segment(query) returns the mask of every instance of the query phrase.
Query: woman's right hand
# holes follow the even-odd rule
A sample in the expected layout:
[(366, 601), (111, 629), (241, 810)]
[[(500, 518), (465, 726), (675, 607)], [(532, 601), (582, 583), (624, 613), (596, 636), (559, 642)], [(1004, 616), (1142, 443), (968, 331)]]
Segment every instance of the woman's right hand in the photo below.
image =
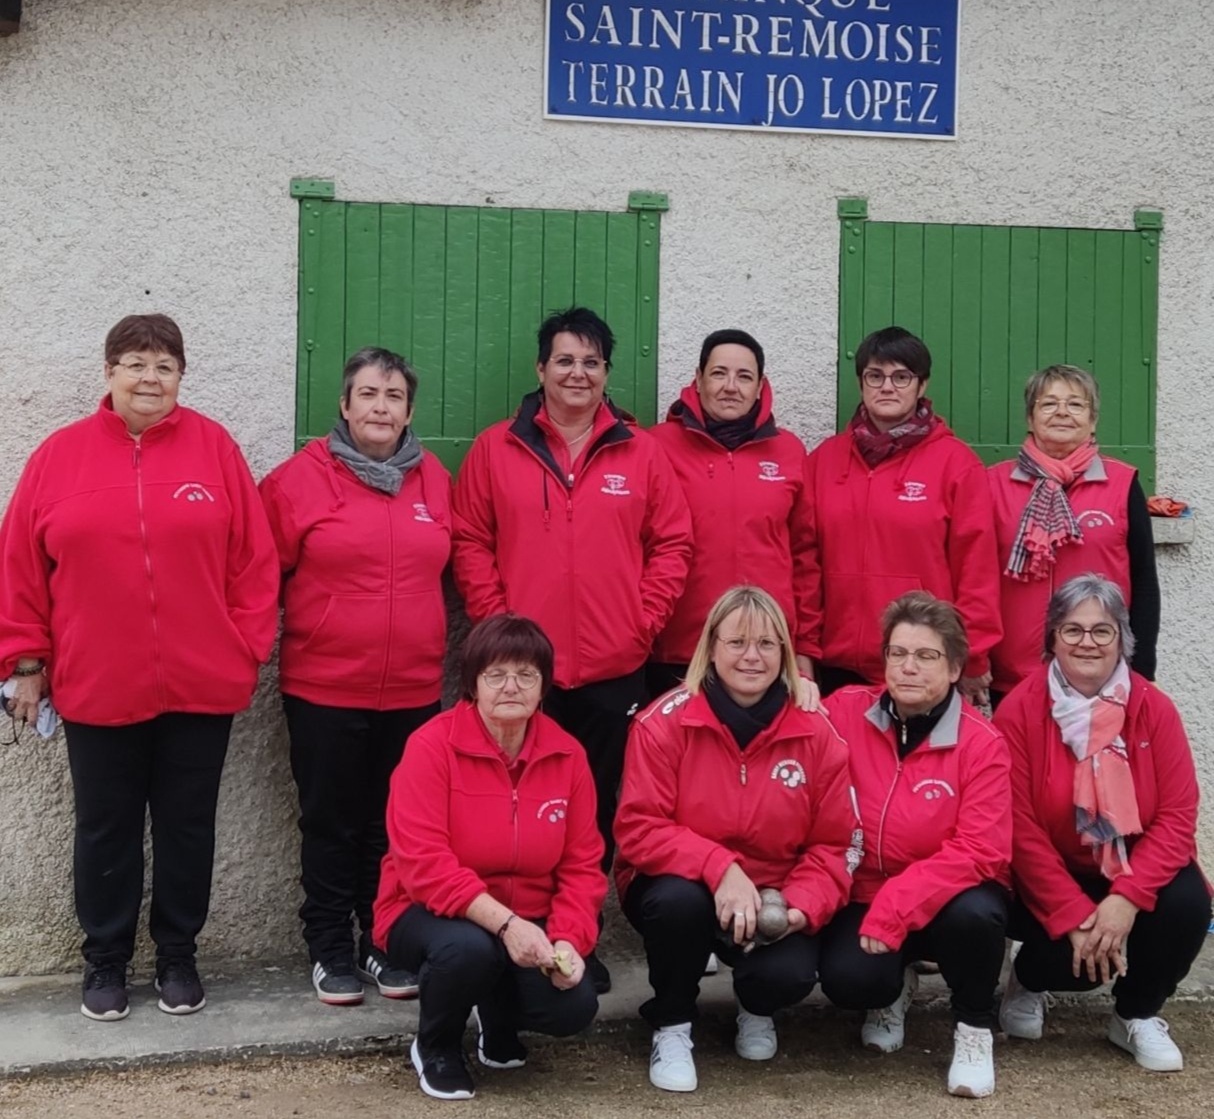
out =
[(729, 865), (714, 894), (716, 912), (722, 929), (732, 931), (734, 943), (740, 945), (754, 939), (757, 917), (761, 902), (758, 889), (736, 862)]
[(40, 700), (46, 695), (49, 687), (45, 672), (40, 672), (34, 675), (15, 677), (16, 685), (15, 694), (9, 702), (11, 714), (18, 721), (23, 720), (29, 724), (34, 724), (37, 719)]
[(1125, 973), (1125, 964), (1120, 943), (1114, 944), (1104, 951), (1099, 950), (1100, 937), (1092, 937), (1092, 931), (1096, 925), (1098, 913), (1095, 909), (1076, 929), (1070, 930), (1067, 934), (1072, 947), (1072, 972), (1075, 978), (1081, 978), (1084, 971), (1088, 980), (1094, 983), (1108, 983), (1114, 978)]
[(517, 916), (510, 921), (502, 939), (512, 961), (519, 967), (534, 968), (552, 966), (555, 949), (544, 931), (537, 924)]

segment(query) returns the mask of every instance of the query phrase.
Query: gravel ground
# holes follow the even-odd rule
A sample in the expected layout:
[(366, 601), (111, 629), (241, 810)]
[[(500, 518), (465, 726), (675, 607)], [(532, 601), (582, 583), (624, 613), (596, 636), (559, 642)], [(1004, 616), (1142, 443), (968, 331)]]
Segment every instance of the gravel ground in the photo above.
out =
[(912, 1119), (966, 1114), (1008, 1117), (1204, 1117), (1214, 1096), (1214, 1017), (1208, 1004), (1191, 1002), (1168, 1008), (1173, 1032), (1186, 1055), (1186, 1070), (1179, 1074), (1150, 1074), (1103, 1039), (1104, 1009), (1091, 1006), (1062, 1006), (1049, 1017), (1046, 1038), (1040, 1043), (1001, 1042), (996, 1045), (997, 1095), (984, 1102), (948, 1098), (944, 1087), (952, 1033), (943, 1013), (911, 1014), (906, 1049), (890, 1057), (873, 1056), (858, 1048), (857, 1021), (830, 1009), (802, 1008), (780, 1021), (781, 1052), (768, 1064), (744, 1063), (733, 1054), (731, 1026), (717, 1019), (696, 1027), (700, 1090), (685, 1096), (659, 1092), (647, 1082), (648, 1036), (637, 1023), (599, 1033), (587, 1040), (553, 1041), (534, 1039), (527, 1068), (513, 1073), (476, 1069), (478, 1096), (471, 1104), (443, 1103), (422, 1096), (406, 1057), (254, 1061), (218, 1066), (189, 1066), (0, 1082), (0, 1118), (21, 1119), (121, 1115), (125, 1119), (236, 1119), (246, 1116), (262, 1119), (402, 1119), (446, 1113), (515, 1118), (646, 1116), (679, 1112), (703, 1112), (739, 1119), (765, 1119), (776, 1111), (789, 1115), (870, 1116)]

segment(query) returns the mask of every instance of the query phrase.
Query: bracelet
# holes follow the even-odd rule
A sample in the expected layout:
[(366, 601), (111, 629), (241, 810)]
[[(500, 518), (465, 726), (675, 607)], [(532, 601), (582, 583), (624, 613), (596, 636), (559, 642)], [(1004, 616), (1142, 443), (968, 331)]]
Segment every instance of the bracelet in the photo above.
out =
[(499, 940), (504, 939), (504, 936), (511, 922), (514, 920), (517, 915), (512, 912), (503, 923), (497, 931), (496, 935)]
[(11, 675), (17, 677), (30, 677), (39, 675), (43, 673), (45, 666), (43, 662), (40, 661), (31, 666), (23, 668), (18, 666), (13, 669)]

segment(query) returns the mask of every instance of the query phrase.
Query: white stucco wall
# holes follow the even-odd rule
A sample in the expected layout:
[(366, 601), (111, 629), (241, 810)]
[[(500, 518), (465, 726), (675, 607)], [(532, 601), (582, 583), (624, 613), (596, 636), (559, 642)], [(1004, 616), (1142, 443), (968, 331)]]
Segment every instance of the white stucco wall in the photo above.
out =
[[(838, 267), (836, 197), (866, 195), (874, 219), (1129, 227), (1135, 207), (1158, 206), (1166, 215), (1160, 298), (1158, 488), (1206, 506), (1214, 475), (1208, 443), (1210, 389), (1201, 363), (1214, 349), (1214, 236), (1207, 171), (1214, 163), (1214, 60), (1202, 5), (1176, 0), (1145, 8), (1135, 0), (965, 0), (958, 141), (954, 143), (599, 125), (541, 120), (542, 0), (29, 0), (21, 33), (0, 46), (0, 500), (8, 499), (28, 452), (48, 432), (94, 408), (102, 390), (101, 343), (110, 324), (131, 311), (166, 310), (184, 326), (190, 367), (181, 399), (225, 423), (241, 442), (258, 477), (290, 453), (293, 433), (297, 205), (286, 194), (292, 175), (335, 178), (341, 199), (622, 210), (630, 189), (667, 190), (672, 201), (662, 232), (661, 399), (666, 402), (692, 368), (702, 334), (722, 324), (745, 325), (765, 342), (781, 420), (812, 443), (832, 429)], [(201, 949), (211, 957), (297, 953), (293, 792), (277, 705), (268, 674), (253, 710), (238, 719), (221, 799), (215, 901)], [(71, 794), (63, 745), (28, 738), (0, 756), (0, 974), (54, 970), (78, 960), (70, 880)], [(1200, 525), (1195, 545), (1160, 552), (1165, 614), (1160, 669), (1192, 732), (1204, 787), (1214, 789), (1214, 749), (1202, 731), (1214, 722), (1207, 636), (1214, 631), (1214, 526)], [(1207, 810), (1201, 832), (1208, 851), (1214, 819)]]

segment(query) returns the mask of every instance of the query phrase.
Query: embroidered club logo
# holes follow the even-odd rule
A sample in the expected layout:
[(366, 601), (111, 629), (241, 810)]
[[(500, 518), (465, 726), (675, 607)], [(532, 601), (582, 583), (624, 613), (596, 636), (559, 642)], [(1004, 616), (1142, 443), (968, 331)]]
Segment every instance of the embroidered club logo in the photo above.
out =
[(425, 503), (414, 503), (413, 507), (414, 511), (414, 520), (418, 522), (427, 523), (433, 523), (433, 519)]
[(758, 465), (760, 470), (758, 477), (760, 481), (775, 482), (780, 482), (786, 480), (786, 476), (780, 473), (780, 467), (778, 463), (769, 461), (760, 461)]
[(631, 491), (626, 488), (627, 484), (626, 476), (618, 474), (604, 474), (603, 477), (605, 484), (600, 491), (611, 496), (629, 496)]
[(202, 484), (190, 482), (182, 485), (173, 493), (173, 500), (183, 497), (188, 501), (205, 501), (216, 502), (214, 497)]
[(924, 799), (930, 801), (943, 798), (946, 794), (950, 797), (955, 797), (955, 791), (946, 781), (935, 779), (924, 779), (912, 787), (912, 794), (918, 794), (922, 790)]
[(1113, 526), (1115, 522), (1113, 517), (1105, 511), (1097, 509), (1087, 509), (1078, 514), (1076, 519), (1082, 529), (1095, 529), (1104, 526)]
[(903, 501), (918, 502), (927, 500), (926, 495), (926, 486), (924, 483), (915, 481), (904, 481), (904, 492), (898, 495), (898, 499)]
[(785, 759), (776, 763), (770, 774), (771, 779), (781, 781), (788, 789), (795, 789), (807, 782), (806, 772), (800, 762), (794, 759)]
[(540, 807), (537, 813), (537, 819), (546, 820), (550, 823), (556, 824), (565, 818), (568, 802), (566, 797), (545, 801)]

